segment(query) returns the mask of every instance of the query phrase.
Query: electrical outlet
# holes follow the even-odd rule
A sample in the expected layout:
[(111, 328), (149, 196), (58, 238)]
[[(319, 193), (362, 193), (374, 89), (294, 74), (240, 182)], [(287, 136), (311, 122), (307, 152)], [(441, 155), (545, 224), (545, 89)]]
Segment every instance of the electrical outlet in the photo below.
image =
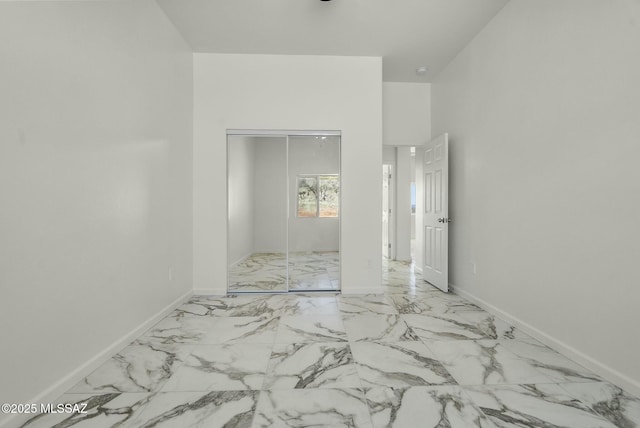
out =
[(168, 270), (168, 280), (171, 281), (173, 280), (173, 270), (174, 269), (170, 268)]
[(474, 262), (471, 263), (472, 267), (472, 271), (475, 276), (477, 273), (477, 264)]

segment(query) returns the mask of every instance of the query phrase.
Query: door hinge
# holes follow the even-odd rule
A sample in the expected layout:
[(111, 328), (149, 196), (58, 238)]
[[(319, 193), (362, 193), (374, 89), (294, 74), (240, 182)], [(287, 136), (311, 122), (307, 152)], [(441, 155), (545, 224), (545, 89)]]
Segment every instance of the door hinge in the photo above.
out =
[(389, 243), (388, 246), (389, 249), (391, 249), (391, 243)]

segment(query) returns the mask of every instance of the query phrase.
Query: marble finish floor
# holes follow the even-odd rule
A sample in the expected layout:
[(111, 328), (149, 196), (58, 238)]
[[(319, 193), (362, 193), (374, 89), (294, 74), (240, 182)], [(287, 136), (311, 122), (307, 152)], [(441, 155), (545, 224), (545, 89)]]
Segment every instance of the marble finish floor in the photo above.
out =
[(338, 291), (340, 287), (340, 275), (339, 252), (328, 251), (324, 252), (290, 252), (288, 263), (286, 253), (255, 253), (229, 268), (229, 292), (287, 292), (287, 265), (289, 278), (289, 289), (297, 291), (306, 290)]
[(22, 427), (180, 427), (466, 427), (577, 427), (640, 427), (640, 400), (458, 296), (440, 292), (416, 277), (408, 264), (385, 262), (383, 295), (345, 296), (334, 294), (284, 295), (243, 295), (227, 297), (193, 297), (57, 400), (61, 403), (87, 403), (87, 414), (43, 414), (25, 423)]

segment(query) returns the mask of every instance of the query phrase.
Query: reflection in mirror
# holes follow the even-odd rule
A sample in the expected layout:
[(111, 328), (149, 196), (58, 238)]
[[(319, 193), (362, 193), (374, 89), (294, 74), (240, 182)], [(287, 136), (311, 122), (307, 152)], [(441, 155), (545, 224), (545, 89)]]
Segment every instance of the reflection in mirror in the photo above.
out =
[(287, 176), (286, 154), (287, 142), (286, 137), (228, 135), (228, 260), (228, 292), (287, 292)]
[(340, 136), (290, 136), (288, 146), (288, 163), (290, 208), (288, 228), (289, 238), (289, 290), (305, 291), (332, 290), (340, 290), (339, 240), (340, 186)]

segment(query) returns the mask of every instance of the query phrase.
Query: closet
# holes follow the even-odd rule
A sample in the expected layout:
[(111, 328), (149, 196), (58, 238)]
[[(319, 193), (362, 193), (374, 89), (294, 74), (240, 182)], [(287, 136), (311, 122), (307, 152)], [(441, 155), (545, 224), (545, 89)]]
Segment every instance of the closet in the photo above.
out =
[(228, 280), (228, 293), (280, 293), (292, 291), (338, 291), (340, 287), (340, 148), (341, 137), (339, 131), (263, 131), (229, 130), (227, 134)]

